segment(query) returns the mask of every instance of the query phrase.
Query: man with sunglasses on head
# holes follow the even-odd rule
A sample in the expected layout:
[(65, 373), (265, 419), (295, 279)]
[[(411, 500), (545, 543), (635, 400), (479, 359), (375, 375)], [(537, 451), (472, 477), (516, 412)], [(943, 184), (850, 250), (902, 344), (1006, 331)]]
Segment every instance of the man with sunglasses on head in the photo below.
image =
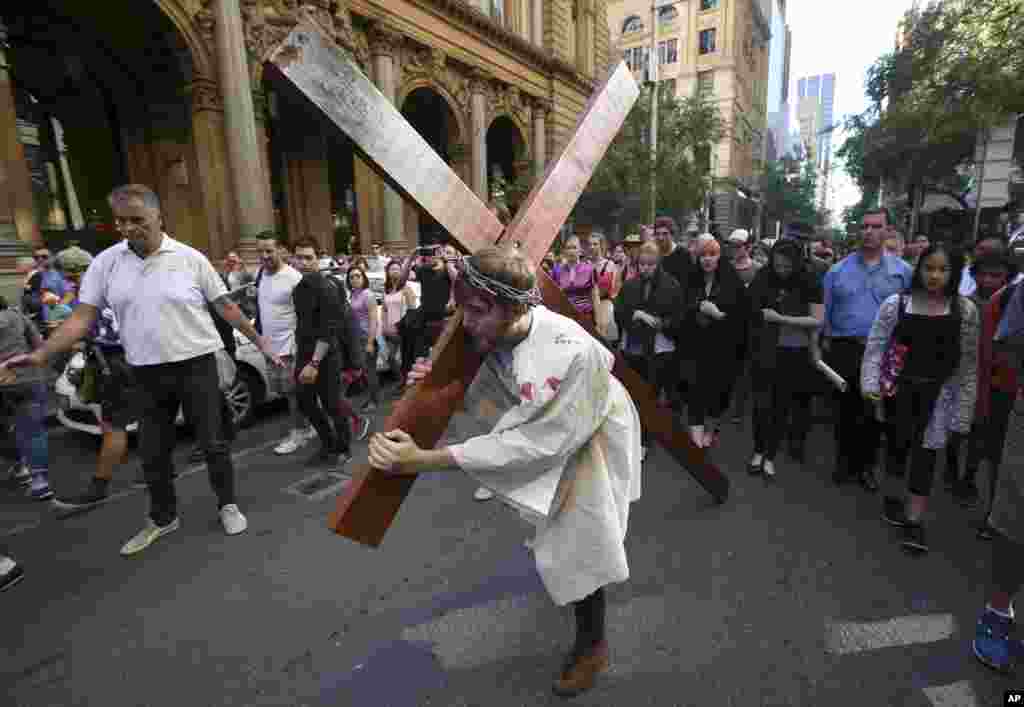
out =
[(26, 279), (21, 309), (39, 326), (43, 337), (47, 336), (49, 329), (44, 325), (48, 320), (51, 306), (59, 301), (66, 294), (67, 285), (63, 275), (54, 267), (50, 250), (44, 246), (35, 250), (33, 254), (34, 269)]

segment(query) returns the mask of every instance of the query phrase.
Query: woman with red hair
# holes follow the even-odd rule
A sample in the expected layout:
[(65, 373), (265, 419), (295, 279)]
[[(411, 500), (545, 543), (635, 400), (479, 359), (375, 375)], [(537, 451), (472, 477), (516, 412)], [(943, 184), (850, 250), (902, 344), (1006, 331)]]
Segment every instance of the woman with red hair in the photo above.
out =
[(750, 307), (746, 288), (730, 262), (721, 258), (721, 245), (709, 233), (698, 238), (695, 247), (699, 269), (688, 282), (686, 302), (688, 331), (693, 333), (691, 354), (695, 364), (690, 389), (689, 413), (690, 431), (695, 445), (704, 448), (712, 446), (717, 440), (721, 417), (728, 408), (734, 385), (746, 354), (745, 347)]

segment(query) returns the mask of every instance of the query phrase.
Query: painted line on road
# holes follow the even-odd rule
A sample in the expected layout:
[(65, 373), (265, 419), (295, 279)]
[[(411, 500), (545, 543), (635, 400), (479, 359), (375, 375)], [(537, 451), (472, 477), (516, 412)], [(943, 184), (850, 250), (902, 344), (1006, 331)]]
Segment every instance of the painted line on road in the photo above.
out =
[(851, 622), (827, 623), (826, 628), (826, 642), (831, 653), (844, 655), (885, 648), (937, 642), (950, 638), (956, 632), (956, 621), (952, 614), (917, 615), (904, 616), (877, 622)]
[[(20, 524), (8, 529), (0, 530), (0, 538), (12, 537), (37, 528), (48, 519), (45, 515), (33, 521)], [(279, 439), (236, 452), (231, 455), (233, 463), (278, 444)], [(107, 505), (147, 491), (145, 487), (140, 488), (132, 487), (110, 495), (102, 505)], [(206, 464), (203, 462), (192, 465), (178, 474), (177, 481), (206, 470)]]
[(950, 684), (924, 688), (924, 693), (934, 707), (978, 707), (980, 703), (976, 694), (968, 681), (961, 681)]

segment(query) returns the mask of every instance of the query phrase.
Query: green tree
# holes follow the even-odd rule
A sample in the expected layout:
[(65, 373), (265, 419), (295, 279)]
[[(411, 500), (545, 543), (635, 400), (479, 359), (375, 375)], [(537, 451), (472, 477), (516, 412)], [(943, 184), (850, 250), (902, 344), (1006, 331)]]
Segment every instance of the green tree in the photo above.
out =
[(807, 160), (797, 161), (790, 158), (780, 160), (766, 164), (761, 180), (761, 191), (764, 207), (764, 215), (768, 221), (779, 221), (786, 223), (797, 221), (809, 224), (814, 224), (820, 221), (815, 199), (817, 181), (813, 163)]
[(655, 184), (657, 212), (680, 220), (703, 204), (709, 180), (711, 150), (723, 134), (722, 122), (717, 107), (699, 96), (678, 98), (663, 90), (659, 91), (657, 155), (652, 168), (649, 137), (650, 107), (649, 89), (645, 89), (592, 177), (574, 212), (576, 219), (602, 225), (645, 222), (645, 212), (652, 178)]
[(923, 10), (909, 11), (903, 20), (903, 41), (895, 52), (880, 57), (868, 72), (866, 93), (873, 106), (867, 111), (846, 121), (847, 138), (836, 155), (844, 160), (846, 171), (861, 188), (865, 198), (848, 212), (848, 222), (875, 200), (882, 179), (892, 180), (910, 194), (942, 193), (955, 198), (965, 209), (978, 134), (1014, 114), (1024, 111), (1024, 52), (1020, 48), (1020, 39), (1024, 34), (1024, 19), (1019, 0), (938, 0)]

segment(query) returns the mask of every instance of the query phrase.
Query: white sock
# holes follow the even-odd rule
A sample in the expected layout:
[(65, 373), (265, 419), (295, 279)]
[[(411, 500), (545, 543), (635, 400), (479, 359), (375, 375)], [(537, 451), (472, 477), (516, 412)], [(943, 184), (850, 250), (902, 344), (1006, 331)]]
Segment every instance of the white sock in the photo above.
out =
[(0, 556), (0, 576), (5, 575), (12, 571), (16, 565), (16, 564), (12, 558), (5, 556)]

